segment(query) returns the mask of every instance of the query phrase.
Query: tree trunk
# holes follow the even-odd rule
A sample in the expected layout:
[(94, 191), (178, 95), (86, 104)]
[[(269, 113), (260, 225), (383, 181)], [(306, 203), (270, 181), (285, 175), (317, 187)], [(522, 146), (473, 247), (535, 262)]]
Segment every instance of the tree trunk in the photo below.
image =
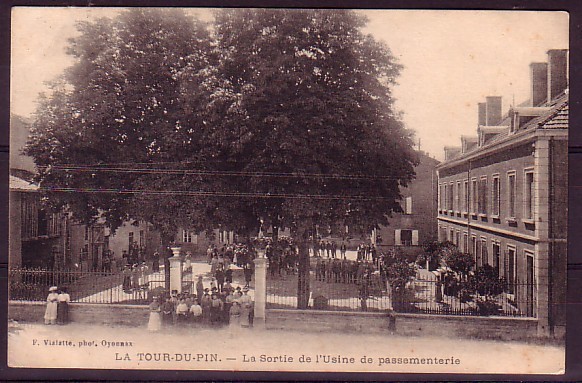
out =
[(298, 279), (297, 302), (297, 309), (307, 309), (309, 304), (310, 288), (310, 269), (309, 244), (307, 230), (297, 236), (297, 244), (299, 253), (298, 256)]

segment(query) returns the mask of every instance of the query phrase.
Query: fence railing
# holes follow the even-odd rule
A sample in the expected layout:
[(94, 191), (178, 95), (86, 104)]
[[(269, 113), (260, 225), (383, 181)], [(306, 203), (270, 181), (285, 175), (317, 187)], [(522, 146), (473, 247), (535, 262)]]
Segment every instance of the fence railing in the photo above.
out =
[[(344, 311), (381, 311), (389, 309), (404, 313), (451, 315), (484, 316), (535, 317), (536, 307), (534, 288), (531, 284), (517, 283), (513, 285), (513, 295), (506, 292), (492, 296), (467, 295), (460, 291), (452, 291), (436, 280), (416, 278), (403, 288), (393, 288), (376, 272), (365, 286), (357, 278), (330, 277), (321, 277), (312, 271), (310, 275), (310, 297), (309, 308)], [(269, 275), (267, 279), (267, 308), (297, 308), (297, 275), (283, 275)]]
[(165, 279), (163, 271), (154, 273), (149, 272), (125, 274), (121, 272), (60, 271), (24, 269), (10, 269), (9, 274), (9, 299), (23, 301), (45, 301), (50, 287), (55, 286), (60, 289), (66, 288), (73, 302), (112, 304), (145, 304), (151, 302), (152, 295), (158, 294), (165, 286)]

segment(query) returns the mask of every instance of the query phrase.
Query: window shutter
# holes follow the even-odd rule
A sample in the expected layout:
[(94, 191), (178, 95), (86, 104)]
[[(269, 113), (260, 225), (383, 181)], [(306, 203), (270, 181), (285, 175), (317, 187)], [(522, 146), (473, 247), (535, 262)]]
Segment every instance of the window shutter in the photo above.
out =
[(405, 200), (405, 214), (412, 214), (412, 197), (406, 197)]
[(412, 244), (413, 246), (417, 246), (418, 244), (419, 235), (418, 230), (413, 230), (412, 233)]
[(396, 229), (395, 232), (395, 242), (394, 240), (395, 245), (401, 245), (401, 231), (400, 229)]

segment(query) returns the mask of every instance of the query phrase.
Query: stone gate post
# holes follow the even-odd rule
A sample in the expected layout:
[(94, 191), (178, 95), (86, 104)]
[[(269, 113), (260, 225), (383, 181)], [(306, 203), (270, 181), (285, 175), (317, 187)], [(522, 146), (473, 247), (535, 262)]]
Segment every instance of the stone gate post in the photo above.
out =
[(170, 294), (173, 290), (177, 290), (179, 294), (182, 292), (182, 270), (180, 254), (181, 247), (173, 247), (171, 248), (173, 256), (169, 258), (170, 266)]
[(267, 264), (268, 260), (265, 257), (264, 251), (259, 251), (258, 257), (254, 260), (255, 268), (255, 274), (254, 272), (255, 280), (254, 303), (254, 326), (262, 329), (265, 325), (266, 315), (266, 286)]

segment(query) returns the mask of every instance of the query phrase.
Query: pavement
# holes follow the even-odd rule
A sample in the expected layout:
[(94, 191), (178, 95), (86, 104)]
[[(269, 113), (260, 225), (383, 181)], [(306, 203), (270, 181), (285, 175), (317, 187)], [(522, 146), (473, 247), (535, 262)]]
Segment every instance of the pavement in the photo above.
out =
[(65, 326), (48, 326), (40, 324), (23, 324), (13, 323), (9, 326), (8, 343), (8, 364), (12, 367), (39, 367), (62, 368), (217, 370), (240, 371), (306, 371), (480, 373), (561, 373), (564, 367), (564, 349), (558, 346), (496, 341), (423, 337), (408, 337), (388, 334), (325, 333), (233, 328), (186, 327), (166, 329), (156, 333), (148, 332), (145, 327), (114, 327), (73, 323)]

